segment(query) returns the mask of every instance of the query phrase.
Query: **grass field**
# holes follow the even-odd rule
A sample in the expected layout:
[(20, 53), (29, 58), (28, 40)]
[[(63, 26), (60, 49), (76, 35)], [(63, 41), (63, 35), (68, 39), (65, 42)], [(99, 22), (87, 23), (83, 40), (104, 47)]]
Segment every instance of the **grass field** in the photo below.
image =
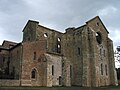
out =
[(111, 86), (107, 87), (93, 87), (95, 88), (91, 87), (93, 88), (83, 87), (0, 87), (0, 90), (120, 90), (120, 86)]

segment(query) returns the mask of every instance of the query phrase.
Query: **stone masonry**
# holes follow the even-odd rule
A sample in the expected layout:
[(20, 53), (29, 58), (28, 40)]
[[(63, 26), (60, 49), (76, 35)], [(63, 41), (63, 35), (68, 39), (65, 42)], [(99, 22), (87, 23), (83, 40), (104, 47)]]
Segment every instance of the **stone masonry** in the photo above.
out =
[[(97, 16), (92, 19), (86, 22), (85, 25), (76, 28), (74, 27), (70, 27), (66, 29), (65, 33), (64, 33), (39, 25), (39, 22), (30, 20), (28, 21), (23, 30), (23, 39), (21, 43), (17, 43), (5, 40), (1, 46), (0, 44), (0, 76), (1, 82), (2, 82), (6, 82), (5, 86), (9, 86), (9, 85), (6, 84), (10, 84), (13, 80), (13, 82), (10, 86), (17, 86), (15, 85), (22, 86), (46, 86), (50, 87), (55, 86), (76, 86), (95, 87), (111, 85), (117, 85), (117, 79), (116, 75), (113, 49), (113, 45), (112, 41), (108, 36), (109, 32), (108, 31), (101, 20), (98, 16)], [(4, 84), (2, 83), (1, 86), (4, 86)], [(16, 85), (15, 82), (19, 82)]]

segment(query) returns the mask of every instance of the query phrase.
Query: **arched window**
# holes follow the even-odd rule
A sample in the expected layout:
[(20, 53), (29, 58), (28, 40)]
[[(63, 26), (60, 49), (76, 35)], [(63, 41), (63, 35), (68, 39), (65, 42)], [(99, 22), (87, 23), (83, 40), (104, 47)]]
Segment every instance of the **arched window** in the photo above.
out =
[(31, 78), (34, 79), (36, 78), (36, 73), (37, 75), (36, 69), (33, 69), (31, 73)]
[(102, 43), (102, 36), (100, 32), (96, 32), (96, 39), (99, 45), (100, 44)]
[(46, 39), (48, 36), (48, 35), (49, 34), (45, 33), (43, 34)]

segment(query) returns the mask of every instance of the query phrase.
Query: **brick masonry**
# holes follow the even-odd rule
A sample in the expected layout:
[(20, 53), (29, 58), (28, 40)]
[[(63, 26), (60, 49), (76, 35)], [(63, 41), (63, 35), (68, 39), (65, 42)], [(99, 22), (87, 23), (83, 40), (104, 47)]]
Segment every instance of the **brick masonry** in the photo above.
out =
[[(112, 85), (117, 85), (117, 80), (114, 61), (113, 45), (112, 41), (108, 36), (109, 33), (99, 17), (97, 15), (96, 17), (86, 22), (85, 25), (78, 27), (79, 28), (71, 27), (66, 29), (65, 33), (62, 33), (52, 29), (39, 25), (39, 22), (35, 21), (29, 20), (23, 30), (23, 40), (21, 43), (17, 43), (6, 41), (3, 42), (3, 45), (0, 46), (0, 57), (1, 63), (0, 68), (1, 78), (10, 78), (14, 80), (19, 80), (20, 82), (21, 83), (17, 85), (26, 86), (46, 86), (50, 87), (55, 86), (77, 86), (94, 87)], [(7, 83), (12, 82), (10, 79)], [(6, 75), (6, 77), (1, 76)], [(4, 82), (4, 79), (3, 81), (0, 82)], [(10, 84), (13, 85), (15, 84)]]

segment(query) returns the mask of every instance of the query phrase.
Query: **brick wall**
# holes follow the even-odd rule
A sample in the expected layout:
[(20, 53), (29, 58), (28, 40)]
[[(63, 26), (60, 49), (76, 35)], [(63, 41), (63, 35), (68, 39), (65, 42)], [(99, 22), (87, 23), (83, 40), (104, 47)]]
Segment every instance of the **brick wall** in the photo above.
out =
[[(22, 72), (21, 76), (22, 75), (21, 77), (22, 81), (22, 85), (27, 86), (27, 85), (36, 86), (45, 86), (46, 84), (46, 62), (44, 57), (45, 47), (45, 42), (43, 41), (35, 41), (33, 42), (24, 42), (23, 45), (23, 51), (22, 66)], [(36, 78), (34, 79), (31, 78), (31, 73), (34, 68), (36, 71)], [(34, 53), (36, 53), (35, 57), (34, 58)]]

